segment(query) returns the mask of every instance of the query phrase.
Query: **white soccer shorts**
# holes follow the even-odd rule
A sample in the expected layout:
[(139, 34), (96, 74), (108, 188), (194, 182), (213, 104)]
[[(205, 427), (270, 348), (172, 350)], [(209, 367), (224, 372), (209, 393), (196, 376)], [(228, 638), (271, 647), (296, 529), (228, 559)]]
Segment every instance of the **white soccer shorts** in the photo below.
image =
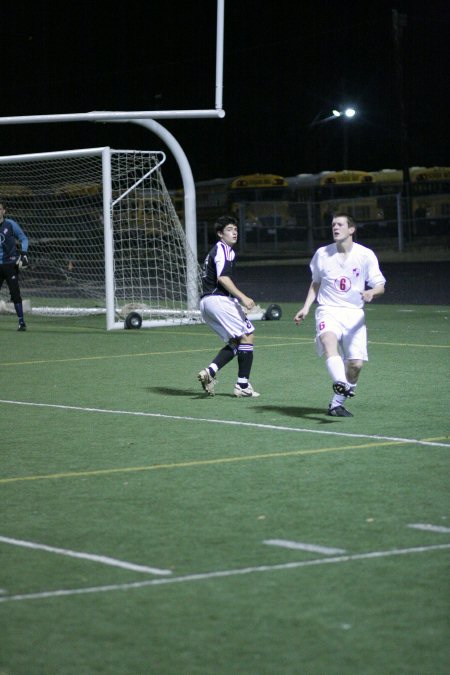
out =
[(315, 316), (316, 324), (316, 348), (318, 356), (322, 356), (324, 352), (322, 344), (319, 336), (325, 332), (332, 332), (337, 336), (339, 347), (341, 354), (344, 359), (354, 359), (368, 361), (367, 340), (367, 331), (364, 310), (360, 309), (345, 309), (329, 306), (319, 306), (316, 310)]
[(238, 338), (245, 334), (249, 334), (253, 333), (255, 329), (252, 323), (247, 317), (244, 310), (237, 299), (228, 296), (210, 295), (201, 299), (200, 304), (200, 309), (202, 317), (206, 324), (225, 342)]

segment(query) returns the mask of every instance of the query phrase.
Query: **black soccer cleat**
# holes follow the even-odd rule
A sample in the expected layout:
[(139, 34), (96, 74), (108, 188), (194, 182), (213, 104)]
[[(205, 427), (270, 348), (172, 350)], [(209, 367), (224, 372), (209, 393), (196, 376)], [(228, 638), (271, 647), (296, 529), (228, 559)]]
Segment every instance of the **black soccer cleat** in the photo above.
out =
[(333, 408), (329, 407), (327, 412), (328, 416), (341, 417), (353, 417), (353, 414), (347, 410), (344, 406), (340, 405), (334, 407)]
[(348, 397), (354, 397), (355, 393), (354, 388), (350, 385), (344, 382), (340, 381), (335, 381), (332, 386), (334, 393)]
[(20, 322), (17, 330), (20, 331), (26, 331), (26, 324), (24, 322)]

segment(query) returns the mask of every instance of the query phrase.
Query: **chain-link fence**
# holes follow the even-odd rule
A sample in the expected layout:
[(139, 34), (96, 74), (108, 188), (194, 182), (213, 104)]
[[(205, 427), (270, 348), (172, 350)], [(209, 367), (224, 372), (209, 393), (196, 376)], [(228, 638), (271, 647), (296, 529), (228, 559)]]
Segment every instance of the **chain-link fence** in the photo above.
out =
[[(359, 197), (355, 199), (338, 199), (319, 202), (315, 201), (296, 202), (290, 201), (239, 202), (237, 215), (240, 225), (239, 239), (237, 249), (240, 254), (311, 255), (317, 247), (331, 242), (331, 226), (332, 214), (338, 211), (348, 213), (353, 216), (358, 225), (357, 240), (366, 245), (380, 249), (389, 249), (401, 252), (422, 246), (448, 247), (450, 242), (450, 195), (428, 195), (419, 199), (407, 199), (398, 194), (373, 197)], [(207, 251), (215, 242), (215, 235), (210, 223), (199, 221), (198, 226), (199, 252)]]

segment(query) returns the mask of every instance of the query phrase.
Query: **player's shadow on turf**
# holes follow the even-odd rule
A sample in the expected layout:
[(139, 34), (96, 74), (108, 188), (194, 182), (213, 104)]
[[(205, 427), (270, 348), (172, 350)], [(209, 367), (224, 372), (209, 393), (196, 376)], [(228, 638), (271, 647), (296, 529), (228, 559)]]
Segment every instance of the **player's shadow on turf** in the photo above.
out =
[(323, 424), (328, 424), (333, 422), (337, 419), (328, 417), (324, 408), (303, 407), (297, 406), (280, 406), (260, 405), (256, 409), (257, 411), (272, 412), (288, 417), (302, 418), (315, 420)]
[[(193, 399), (200, 399), (209, 400), (213, 398), (213, 397), (206, 395), (204, 391), (200, 390), (195, 392), (191, 389), (187, 389), (164, 387), (145, 387), (145, 391), (162, 395), (180, 397), (186, 397), (188, 396)], [(216, 399), (221, 397), (225, 397), (234, 398), (234, 394), (230, 393), (223, 392), (215, 395), (214, 398)]]
[[(145, 390), (150, 393), (155, 393), (169, 396), (182, 396), (184, 397), (189, 396), (194, 399), (203, 399), (208, 400), (212, 399), (213, 397), (207, 395), (204, 391), (200, 390), (194, 392), (193, 389), (187, 389), (164, 387), (146, 387)], [(234, 398), (234, 393), (221, 392), (223, 393), (216, 394), (214, 398), (217, 399), (221, 397)]]
[[(194, 393), (192, 389), (180, 389), (165, 387), (146, 387), (145, 390), (150, 393), (154, 393), (169, 396), (180, 396), (184, 397), (188, 396), (192, 399), (198, 399), (211, 400), (213, 397), (206, 395), (204, 391), (200, 390)], [(233, 393), (222, 392), (213, 396), (216, 400), (222, 397), (231, 398), (235, 398)]]
[[(155, 393), (164, 395), (177, 396), (181, 396), (185, 397), (193, 394), (193, 389), (185, 389), (165, 387), (146, 387), (145, 390), (150, 393)], [(195, 398), (204, 398), (205, 396), (204, 392), (199, 392), (198, 396), (194, 394)]]
[[(257, 412), (263, 411), (280, 414), (287, 417), (302, 418), (315, 420), (323, 424), (329, 424), (337, 421), (336, 418), (327, 417), (325, 408), (319, 408), (292, 406), (279, 406), (259, 405), (254, 408)], [(165, 387), (146, 387), (145, 391), (170, 396), (184, 397), (189, 396), (196, 399), (210, 400), (212, 397), (206, 396), (202, 390), (195, 394), (192, 389), (184, 389)], [(233, 394), (225, 392), (221, 394), (216, 394), (215, 399), (222, 397), (234, 398)]]

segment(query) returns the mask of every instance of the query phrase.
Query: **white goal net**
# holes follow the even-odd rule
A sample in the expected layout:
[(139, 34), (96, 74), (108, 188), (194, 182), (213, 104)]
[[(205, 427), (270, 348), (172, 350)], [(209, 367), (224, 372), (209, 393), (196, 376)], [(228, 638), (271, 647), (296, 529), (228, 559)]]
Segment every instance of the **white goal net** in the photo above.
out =
[(177, 215), (163, 179), (161, 166), (165, 160), (164, 152), (148, 151), (114, 150), (108, 147), (52, 153), (0, 157), (0, 199), (6, 209), (6, 215), (17, 222), (29, 238), (30, 267), (21, 273), (22, 297), (30, 300), (31, 312), (61, 315), (95, 313), (106, 313), (107, 329), (124, 327), (125, 317), (133, 310), (142, 316), (142, 326), (199, 322), (200, 268)]

